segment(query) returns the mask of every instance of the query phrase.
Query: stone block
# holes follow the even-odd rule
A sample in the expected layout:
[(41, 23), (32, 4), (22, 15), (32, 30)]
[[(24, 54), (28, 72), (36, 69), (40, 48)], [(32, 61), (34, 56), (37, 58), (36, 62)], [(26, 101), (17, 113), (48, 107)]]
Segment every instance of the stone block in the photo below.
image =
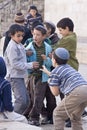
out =
[(27, 124), (19, 122), (0, 122), (0, 130), (42, 130), (42, 128), (35, 126), (34, 126)]

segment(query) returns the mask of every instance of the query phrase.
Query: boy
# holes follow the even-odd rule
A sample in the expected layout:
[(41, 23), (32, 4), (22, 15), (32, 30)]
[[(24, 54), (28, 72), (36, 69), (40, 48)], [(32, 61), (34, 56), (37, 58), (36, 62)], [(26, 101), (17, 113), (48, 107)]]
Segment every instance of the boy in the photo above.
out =
[(62, 47), (68, 50), (70, 55), (70, 57), (68, 61), (68, 64), (72, 66), (74, 69), (78, 70), (79, 64), (77, 59), (76, 56), (77, 41), (77, 37), (75, 33), (74, 31), (73, 33), (74, 27), (73, 21), (69, 18), (65, 18), (61, 19), (57, 24), (57, 27), (59, 31), (59, 32), (62, 36), (62, 37), (59, 41), (57, 45), (56, 43), (55, 49), (59, 47)]
[[(25, 33), (25, 34), (21, 42), (23, 44), (24, 46), (24, 44), (27, 39), (32, 37), (31, 31), (27, 28), (24, 26), (25, 19), (23, 14), (20, 12), (19, 12), (15, 14), (14, 18), (14, 22), (19, 25), (24, 29)], [(9, 30), (5, 33), (5, 37), (3, 49), (3, 56), (4, 54), (4, 53), (9, 43), (9, 42), (11, 39), (9, 32)]]
[(24, 35), (24, 31), (22, 27), (21, 26), (17, 24), (13, 24), (10, 28), (9, 30), (11, 38), (10, 42), (9, 43), (5, 52), (5, 59), (7, 67), (7, 75), (6, 77), (10, 80), (13, 92), (14, 92), (15, 100), (14, 107), (14, 111), (18, 113), (23, 114), (23, 113), (25, 110), (29, 102), (27, 91), (24, 80), (26, 78), (28, 69), (38, 68), (39, 67), (39, 63), (37, 62), (27, 63), (26, 58), (26, 53), (25, 49), (21, 43), (22, 40)]
[(3, 121), (17, 121), (21, 122), (28, 123), (27, 119), (23, 116), (14, 112), (12, 102), (11, 86), (10, 84), (5, 78), (7, 72), (5, 63), (2, 57), (0, 57), (0, 122)]
[(25, 25), (27, 25), (25, 26), (31, 30), (33, 22), (38, 21), (42, 23), (43, 22), (41, 14), (38, 13), (38, 10), (36, 6), (35, 5), (31, 5), (28, 11), (28, 14), (25, 19), (26, 19)]
[(49, 72), (43, 65), (43, 69), (40, 69), (49, 75), (50, 76), (48, 81), (50, 88), (51, 92), (56, 96), (59, 95), (59, 90), (65, 95), (63, 99), (60, 103), (59, 106), (56, 107), (53, 113), (54, 126), (55, 130), (64, 130), (64, 126), (65, 122), (64, 121), (69, 117), (71, 121), (72, 127), (73, 130), (83, 130), (81, 122), (81, 115), (85, 108), (87, 104), (87, 81), (84, 80), (82, 76), (81, 76), (79, 72), (78, 72), (69, 65), (68, 66), (67, 62), (70, 56), (68, 51), (64, 48), (57, 48), (54, 52), (52, 56), (52, 63), (55, 68), (52, 72)]
[(55, 25), (51, 22), (44, 22), (44, 25), (47, 31), (47, 39), (51, 40), (50, 41), (50, 45), (52, 46), (53, 50), (55, 46), (59, 40), (59, 38), (56, 32), (55, 33), (56, 29)]
[[(69, 18), (65, 17), (67, 18), (63, 18), (57, 23), (57, 27), (59, 31), (59, 32), (62, 36), (63, 37), (59, 40), (58, 44), (55, 45), (55, 49), (59, 47), (62, 47), (68, 50), (70, 55), (70, 57), (68, 61), (68, 64), (74, 68), (74, 69), (78, 70), (79, 66), (78, 60), (77, 60), (76, 56), (77, 42), (77, 37), (75, 32), (74, 31), (74, 25), (73, 21)], [(70, 127), (71, 125), (70, 120), (69, 122), (69, 118), (66, 122), (66, 127)], [(60, 91), (60, 98), (63, 99), (64, 97), (64, 96)]]
[(39, 118), (43, 105), (44, 98), (46, 97), (47, 102), (46, 106), (47, 104), (47, 114), (48, 120), (52, 120), (52, 117), (53, 111), (56, 106), (56, 102), (55, 98), (50, 91), (49, 87), (48, 86), (47, 79), (48, 81), (48, 75), (44, 73), (39, 70), (40, 69), (42, 65), (46, 65), (49, 70), (51, 69), (51, 64), (52, 66), (51, 59), (49, 57), (49, 53), (53, 52), (52, 51), (52, 50), (51, 46), (47, 44), (44, 40), (46, 36), (46, 30), (43, 26), (39, 25), (38, 25), (34, 28), (33, 35), (33, 41), (30, 43), (29, 44), (26, 48), (26, 49), (30, 49), (34, 52), (33, 53), (32, 55), (28, 57), (28, 62), (37, 61), (39, 62), (39, 68), (32, 71), (30, 72), (29, 70), (30, 77), (33, 76), (35, 80), (34, 79), (34, 84), (33, 88), (34, 92), (34, 101), (33, 106), (29, 114), (29, 124), (34, 125), (38, 125), (36, 126), (40, 125)]

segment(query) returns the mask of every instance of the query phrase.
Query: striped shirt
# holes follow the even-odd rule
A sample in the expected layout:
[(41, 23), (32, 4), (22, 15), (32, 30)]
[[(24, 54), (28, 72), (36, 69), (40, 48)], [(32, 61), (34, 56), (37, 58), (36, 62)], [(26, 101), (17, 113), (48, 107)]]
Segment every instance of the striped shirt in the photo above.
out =
[(34, 69), (33, 73), (32, 73), (35, 77), (39, 78), (42, 77), (42, 71), (40, 71), (40, 67), (41, 68), (43, 64), (43, 60), (41, 56), (43, 53), (45, 56), (45, 44), (43, 42), (41, 46), (37, 46), (33, 41), (33, 45), (36, 51), (37, 62), (39, 62), (39, 68), (38, 69)]
[(54, 86), (58, 86), (61, 92), (65, 95), (71, 92), (73, 89), (82, 85), (87, 85), (87, 81), (84, 80), (80, 73), (71, 67), (70, 65), (66, 64), (64, 65), (60, 65), (54, 69), (51, 73), (51, 76), (49, 77), (50, 83), (49, 81), (49, 86), (54, 87)]

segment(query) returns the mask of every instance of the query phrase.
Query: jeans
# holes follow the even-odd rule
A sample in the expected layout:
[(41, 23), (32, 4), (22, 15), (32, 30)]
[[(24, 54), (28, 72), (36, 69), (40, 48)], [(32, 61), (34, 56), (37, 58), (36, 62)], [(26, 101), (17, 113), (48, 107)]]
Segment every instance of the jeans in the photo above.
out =
[(26, 88), (24, 79), (22, 78), (11, 78), (10, 80), (12, 88), (12, 92), (13, 90), (15, 100), (14, 105), (14, 111), (20, 114), (24, 114), (23, 113), (27, 107), (27, 106), (29, 103), (29, 98), (28, 93)]
[(53, 111), (56, 106), (56, 100), (54, 96), (53, 96), (47, 83), (48, 82), (44, 82), (44, 83), (40, 80), (42, 79), (39, 79), (35, 81), (34, 92), (34, 101), (33, 106), (29, 114), (29, 116), (33, 119), (35, 119), (39, 120), (39, 117), (42, 111), (44, 98), (46, 98), (46, 103), (47, 101), (46, 105), (47, 109), (47, 114), (48, 118), (52, 118), (53, 114)]

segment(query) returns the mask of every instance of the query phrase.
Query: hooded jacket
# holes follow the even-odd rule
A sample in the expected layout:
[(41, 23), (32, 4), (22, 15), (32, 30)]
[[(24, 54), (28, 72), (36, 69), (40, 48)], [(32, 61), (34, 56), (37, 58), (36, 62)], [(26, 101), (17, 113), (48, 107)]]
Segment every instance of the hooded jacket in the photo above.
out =
[(0, 57), (0, 112), (7, 111), (11, 112), (12, 110), (13, 112), (12, 100), (11, 87), (10, 83), (5, 79), (6, 74), (7, 72), (5, 63), (2, 57)]

